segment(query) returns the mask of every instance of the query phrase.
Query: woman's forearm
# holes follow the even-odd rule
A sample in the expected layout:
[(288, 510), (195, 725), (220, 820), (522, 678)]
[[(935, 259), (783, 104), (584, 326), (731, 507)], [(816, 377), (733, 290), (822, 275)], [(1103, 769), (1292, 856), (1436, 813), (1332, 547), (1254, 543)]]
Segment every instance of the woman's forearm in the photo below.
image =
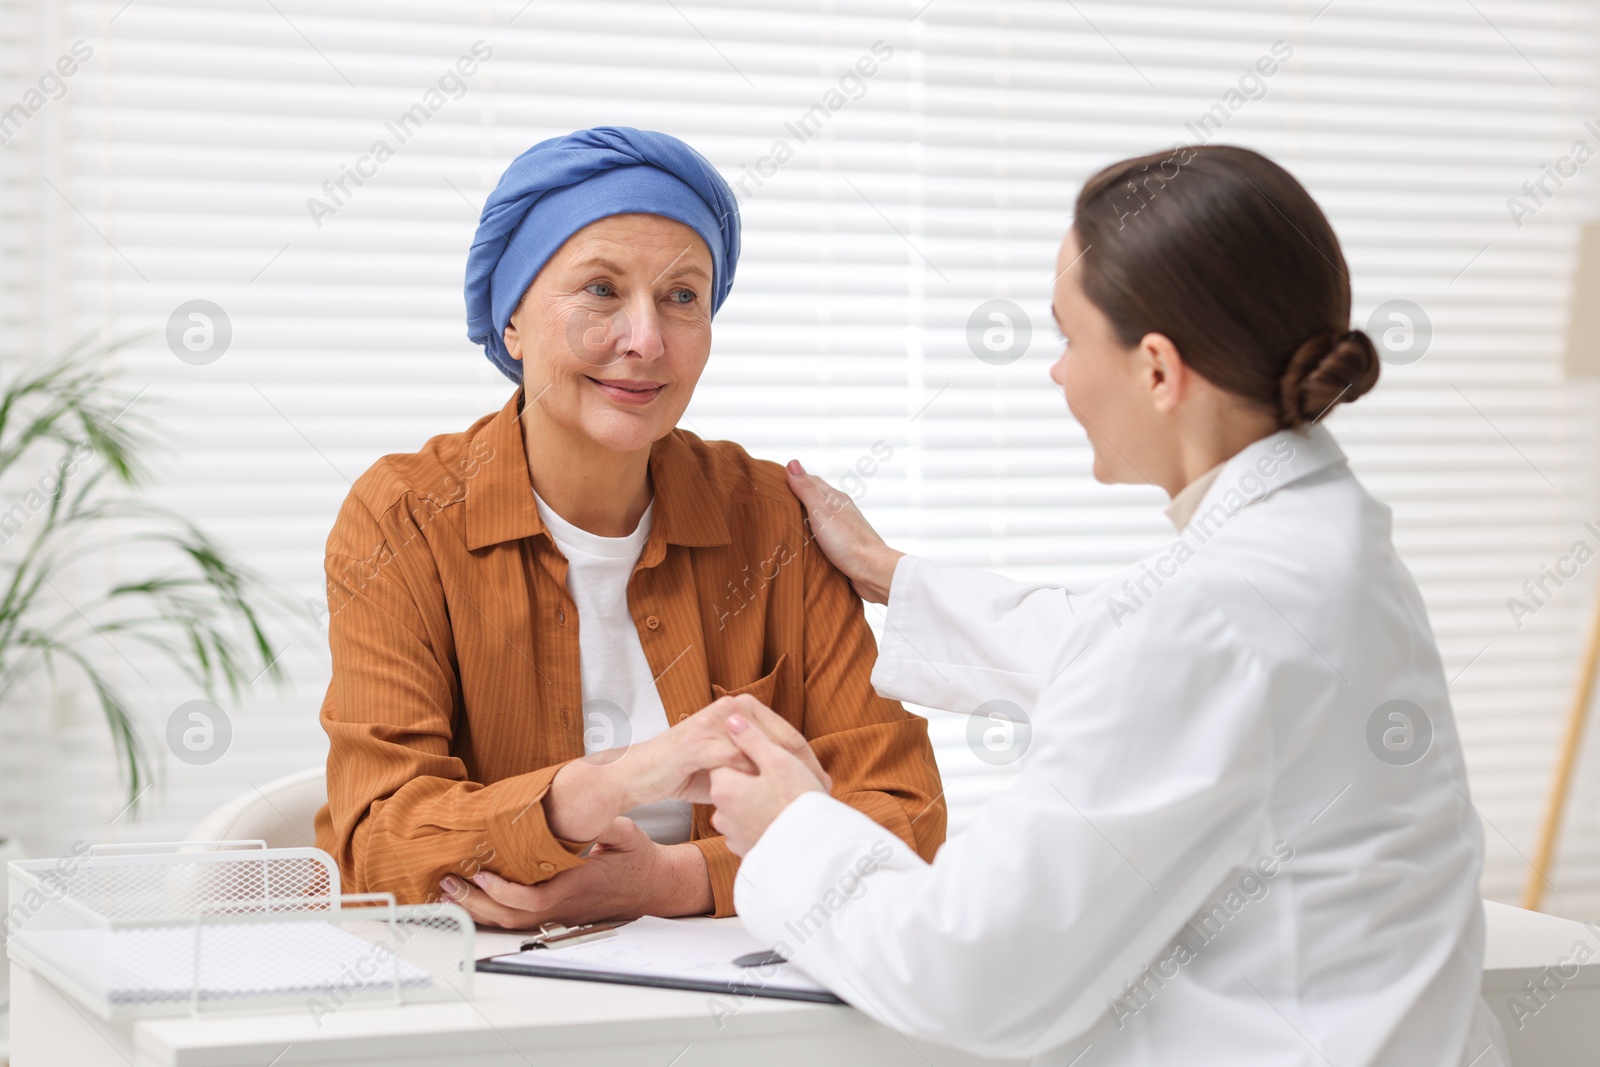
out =
[(625, 783), (615, 769), (615, 763), (597, 763), (583, 758), (569, 762), (556, 774), (544, 799), (545, 819), (552, 833), (566, 841), (590, 841), (599, 836), (615, 818), (634, 806)]
[(662, 856), (665, 863), (665, 876), (658, 892), (657, 910), (651, 913), (668, 917), (712, 914), (715, 910), (715, 899), (710, 880), (708, 864), (700, 847), (691, 842), (662, 847)]
[[(636, 798), (629, 795), (626, 780), (616, 772), (615, 763), (598, 763), (576, 759), (558, 771), (545, 798), (546, 823), (555, 835), (567, 841), (590, 841), (601, 835), (614, 819), (635, 805)], [(659, 848), (658, 863), (650, 877), (651, 914), (674, 916), (709, 914), (716, 908), (705, 857), (697, 845), (687, 843)]]

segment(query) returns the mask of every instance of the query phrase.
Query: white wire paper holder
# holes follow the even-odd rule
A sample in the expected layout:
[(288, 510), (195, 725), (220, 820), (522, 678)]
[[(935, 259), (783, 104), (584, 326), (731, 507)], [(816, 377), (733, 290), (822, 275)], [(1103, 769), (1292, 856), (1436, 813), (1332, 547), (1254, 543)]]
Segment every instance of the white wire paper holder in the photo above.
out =
[(255, 840), (94, 846), (81, 856), (11, 863), (10, 958), (36, 971), (107, 1021), (140, 1016), (301, 1007), (319, 1018), (353, 1003), (386, 1004), (470, 997), (474, 965), (472, 921), (465, 911), (455, 904), (398, 905), (391, 894), (340, 894), (338, 869), (329, 855), (314, 848), (272, 849)]

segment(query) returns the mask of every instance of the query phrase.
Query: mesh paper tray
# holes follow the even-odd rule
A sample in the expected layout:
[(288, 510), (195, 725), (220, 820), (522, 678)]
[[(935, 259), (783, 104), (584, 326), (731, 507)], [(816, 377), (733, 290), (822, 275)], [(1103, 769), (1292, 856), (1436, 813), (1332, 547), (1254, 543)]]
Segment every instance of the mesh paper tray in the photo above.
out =
[(337, 869), (329, 855), (314, 848), (268, 849), (260, 841), (93, 847), (78, 857), (10, 863), (9, 956), (46, 977), (103, 1019), (298, 1006), (320, 1016), (353, 1003), (386, 1004), (471, 997), (473, 924), (465, 911), (450, 903), (397, 906), (390, 894), (340, 895)]

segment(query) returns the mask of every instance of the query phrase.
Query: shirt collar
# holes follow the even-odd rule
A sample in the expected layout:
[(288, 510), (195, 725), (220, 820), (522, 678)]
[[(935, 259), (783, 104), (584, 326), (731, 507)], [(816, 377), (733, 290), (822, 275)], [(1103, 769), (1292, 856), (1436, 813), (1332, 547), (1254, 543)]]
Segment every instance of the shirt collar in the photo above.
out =
[[(1202, 475), (1173, 498), (1167, 513), (1182, 534), (1196, 514), (1220, 504), (1231, 514), (1250, 504), (1256, 503), (1282, 488), (1337, 464), (1344, 464), (1347, 458), (1329, 431), (1321, 425), (1312, 425), (1300, 430), (1284, 429), (1252, 443), (1226, 461)], [(1190, 494), (1203, 480), (1204, 484), (1190, 499)]]
[[(465, 499), (467, 549), (472, 551), (498, 543), (549, 533), (539, 515), (525, 453), (520, 418), (524, 393), (520, 385), (503, 407), (475, 432), (469, 446), (470, 455), (484, 457), (478, 475), (468, 481)], [(654, 488), (652, 532), (659, 531), (664, 542), (689, 546), (723, 545), (732, 541), (724, 516), (724, 498), (712, 490), (694, 452), (680, 431), (674, 430), (653, 444), (648, 464)]]
[(1225, 462), (1217, 464), (1197, 477), (1175, 495), (1164, 512), (1180, 534), (1190, 519), (1198, 508), (1204, 496), (1223, 469)]

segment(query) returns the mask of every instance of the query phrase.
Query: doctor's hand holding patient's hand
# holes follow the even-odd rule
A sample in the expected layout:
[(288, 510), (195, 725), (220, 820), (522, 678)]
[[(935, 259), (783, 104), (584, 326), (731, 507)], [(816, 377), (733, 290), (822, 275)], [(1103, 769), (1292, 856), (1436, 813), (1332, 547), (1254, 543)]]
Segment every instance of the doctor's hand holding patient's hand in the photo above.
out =
[(753, 696), (724, 696), (650, 740), (571, 761), (556, 775), (545, 798), (546, 822), (557, 836), (571, 842), (593, 841), (585, 862), (532, 885), (509, 880), (488, 869), (477, 870), (470, 879), (446, 875), (439, 886), (446, 897), (465, 908), (477, 923), (515, 929), (532, 929), (549, 920), (565, 924), (635, 918), (644, 915), (676, 916), (706, 913), (714, 905), (705, 860), (695, 843), (659, 845), (621, 812), (670, 797), (702, 804), (710, 799), (710, 776), (714, 768), (741, 767), (755, 774), (760, 765), (743, 750), (749, 742), (730, 732), (729, 722), (736, 719), (745, 733), (759, 735), (770, 752), (792, 762), (815, 788), (831, 789), (831, 780), (801, 732)]
[(754, 771), (755, 767), (736, 744), (725, 723), (736, 714), (771, 739), (772, 743), (806, 763), (817, 778), (829, 780), (804, 736), (797, 729), (750, 694), (724, 696), (647, 741), (570, 761), (554, 776), (544, 802), (547, 825), (558, 837), (571, 841), (593, 841), (621, 814), (637, 806), (673, 798), (699, 804), (708, 802), (709, 774), (714, 768), (734, 766)]
[(796, 798), (808, 791), (827, 792), (827, 787), (808, 766), (737, 713), (727, 719), (727, 730), (733, 742), (757, 769), (754, 775), (731, 767), (712, 770), (710, 780), (710, 799), (716, 808), (711, 820), (713, 828), (725, 835), (730, 850), (740, 856), (745, 855), (782, 811)]
[(755, 766), (734, 742), (727, 727), (730, 719), (737, 716), (753, 725), (774, 745), (806, 765), (812, 774), (831, 786), (831, 781), (803, 734), (780, 715), (749, 694), (722, 697), (658, 737), (634, 747), (644, 758), (632, 767), (633, 779), (643, 783), (643, 790), (635, 799), (640, 804), (669, 796), (699, 804), (708, 803), (709, 775), (715, 768), (733, 766), (753, 771)]
[(821, 478), (807, 473), (797, 459), (787, 465), (789, 487), (806, 511), (818, 544), (837, 569), (849, 578), (858, 595), (870, 602), (886, 604), (897, 561), (905, 554), (890, 547), (864, 517), (850, 496), (831, 486)]

